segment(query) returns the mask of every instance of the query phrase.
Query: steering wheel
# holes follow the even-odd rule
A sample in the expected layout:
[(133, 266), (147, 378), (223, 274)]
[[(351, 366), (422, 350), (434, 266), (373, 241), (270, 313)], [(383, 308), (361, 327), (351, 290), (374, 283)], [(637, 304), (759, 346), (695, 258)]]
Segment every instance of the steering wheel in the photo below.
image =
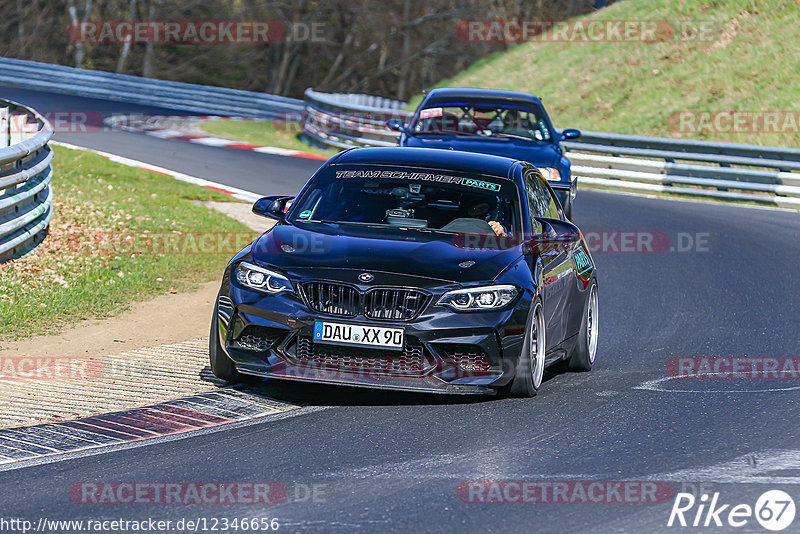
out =
[(496, 235), (489, 223), (483, 220), (474, 218), (458, 218), (453, 220), (441, 228), (441, 231), (460, 233), (470, 233)]

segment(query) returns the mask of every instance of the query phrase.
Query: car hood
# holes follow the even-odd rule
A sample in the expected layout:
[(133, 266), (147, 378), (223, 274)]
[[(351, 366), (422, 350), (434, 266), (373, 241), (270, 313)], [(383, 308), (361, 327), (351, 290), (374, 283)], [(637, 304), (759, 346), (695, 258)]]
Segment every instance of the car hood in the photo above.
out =
[(405, 146), (429, 148), (450, 149), (467, 152), (473, 152), (494, 155), (525, 161), (538, 166), (544, 166), (557, 167), (560, 154), (555, 144), (546, 143), (540, 144), (526, 141), (507, 138), (499, 139), (492, 139), (473, 137), (444, 135), (446, 136), (423, 136), (419, 137), (411, 136), (406, 137)]
[(463, 237), (451, 234), (316, 223), (300, 223), (296, 226), (288, 223), (280, 223), (256, 240), (250, 251), (255, 261), (303, 277), (336, 278), (335, 270), (353, 270), (388, 273), (428, 279), (432, 282), (470, 283), (494, 280), (499, 274), (522, 256), (522, 246), (510, 245), (503, 249), (496, 248), (496, 239), (490, 237), (476, 246), (465, 247)]

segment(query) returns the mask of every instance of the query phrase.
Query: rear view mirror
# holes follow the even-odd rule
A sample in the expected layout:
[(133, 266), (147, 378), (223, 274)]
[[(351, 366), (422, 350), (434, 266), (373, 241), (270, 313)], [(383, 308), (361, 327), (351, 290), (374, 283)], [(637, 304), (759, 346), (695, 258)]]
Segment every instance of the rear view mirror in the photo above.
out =
[(400, 119), (390, 119), (386, 121), (386, 125), (389, 129), (400, 132), (405, 133), (406, 131), (405, 125), (403, 123)]
[(252, 211), (255, 214), (278, 220), (283, 220), (289, 207), (292, 205), (290, 203), (295, 197), (279, 196), (266, 196), (256, 201), (253, 206)]

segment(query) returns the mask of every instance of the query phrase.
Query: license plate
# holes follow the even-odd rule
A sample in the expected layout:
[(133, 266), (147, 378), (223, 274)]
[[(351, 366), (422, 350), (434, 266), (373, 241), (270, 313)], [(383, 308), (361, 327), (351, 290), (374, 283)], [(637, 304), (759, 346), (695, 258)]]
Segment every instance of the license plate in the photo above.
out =
[(364, 346), (386, 349), (403, 349), (404, 329), (368, 326), (316, 321), (313, 338), (315, 342)]

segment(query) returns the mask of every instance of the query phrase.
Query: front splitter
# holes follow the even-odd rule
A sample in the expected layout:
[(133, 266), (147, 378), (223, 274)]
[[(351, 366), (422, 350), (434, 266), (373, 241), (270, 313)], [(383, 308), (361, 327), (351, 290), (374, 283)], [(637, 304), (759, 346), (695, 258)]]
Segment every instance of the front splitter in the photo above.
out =
[(377, 378), (368, 378), (343, 372), (319, 370), (287, 365), (285, 369), (280, 371), (267, 371), (259, 366), (243, 363), (237, 365), (238, 371), (244, 374), (259, 377), (301, 382), (384, 390), (424, 393), (430, 393), (460, 395), (497, 395), (497, 390), (489, 387), (472, 385), (460, 385), (448, 384), (435, 378), (401, 377), (394, 377), (388, 376)]

